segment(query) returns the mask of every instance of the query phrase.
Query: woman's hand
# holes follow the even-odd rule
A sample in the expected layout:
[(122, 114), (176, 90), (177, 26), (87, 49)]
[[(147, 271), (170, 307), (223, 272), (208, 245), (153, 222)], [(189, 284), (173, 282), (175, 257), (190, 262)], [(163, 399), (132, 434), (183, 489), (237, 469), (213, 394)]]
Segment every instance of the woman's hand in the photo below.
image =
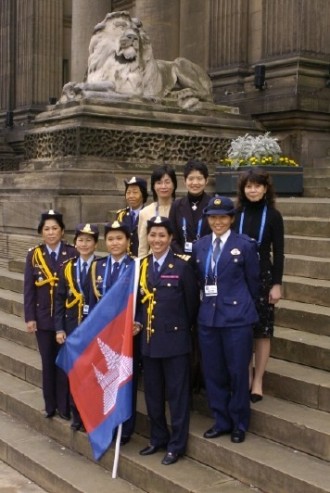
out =
[(56, 333), (56, 342), (59, 344), (63, 344), (65, 342), (66, 338), (66, 333), (63, 331), (59, 331), (57, 332)]
[(141, 323), (136, 321), (134, 321), (133, 326), (133, 336), (137, 335), (142, 329), (143, 327)]
[(28, 321), (26, 324), (26, 326), (27, 332), (32, 333), (36, 332), (37, 330), (37, 325), (36, 321)]
[(281, 289), (281, 285), (279, 284), (274, 284), (269, 293), (269, 303), (272, 304), (276, 304), (280, 300), (282, 296)]

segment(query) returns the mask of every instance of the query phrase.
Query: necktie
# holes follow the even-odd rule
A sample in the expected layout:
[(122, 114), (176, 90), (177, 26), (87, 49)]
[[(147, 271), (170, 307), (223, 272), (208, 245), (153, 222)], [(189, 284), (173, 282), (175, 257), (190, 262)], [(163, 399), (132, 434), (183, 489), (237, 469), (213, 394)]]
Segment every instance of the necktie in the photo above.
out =
[(160, 265), (159, 264), (157, 261), (154, 261), (154, 276), (155, 280), (157, 280), (159, 276)]
[(214, 247), (212, 259), (213, 261), (213, 272), (214, 274), (215, 270), (218, 258), (219, 258), (221, 250), (221, 240), (220, 238), (216, 238), (214, 242)]
[(81, 284), (84, 284), (87, 276), (87, 268), (88, 264), (85, 260), (85, 263), (84, 261), (82, 265), (81, 276)]
[(53, 251), (50, 253), (51, 261), (51, 265), (53, 270), (55, 270), (57, 266), (56, 261), (56, 253), (57, 252)]
[(119, 262), (114, 262), (111, 273), (110, 280), (112, 286), (116, 281), (117, 281), (119, 273), (119, 266), (120, 268)]
[(137, 216), (136, 212), (133, 210), (131, 212), (132, 221), (132, 225), (134, 226), (136, 222)]

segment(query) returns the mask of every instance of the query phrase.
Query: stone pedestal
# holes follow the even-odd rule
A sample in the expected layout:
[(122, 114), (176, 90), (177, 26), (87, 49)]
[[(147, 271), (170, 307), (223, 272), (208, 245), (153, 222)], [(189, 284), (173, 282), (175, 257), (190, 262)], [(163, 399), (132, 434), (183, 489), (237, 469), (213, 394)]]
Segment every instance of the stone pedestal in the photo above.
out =
[(211, 173), (210, 186), (214, 191), (214, 180), (212, 176), (216, 166), (225, 154), (232, 138), (247, 132), (253, 133), (258, 130), (258, 125), (248, 117), (239, 115), (233, 108), (204, 104), (202, 109), (193, 113), (169, 106), (136, 102), (119, 102), (109, 104), (98, 100), (83, 100), (53, 107), (37, 116), (34, 129), (27, 132), (25, 139), (25, 159), (18, 172), (0, 174), (1, 199), (0, 204), (5, 232), (35, 232), (36, 219), (42, 210), (54, 208), (64, 212), (67, 229), (72, 230), (79, 221), (102, 222), (109, 220), (111, 213), (124, 204), (124, 179), (137, 174), (148, 179), (154, 167), (164, 163), (172, 164), (180, 176), (184, 164), (191, 158), (199, 159), (208, 164)]

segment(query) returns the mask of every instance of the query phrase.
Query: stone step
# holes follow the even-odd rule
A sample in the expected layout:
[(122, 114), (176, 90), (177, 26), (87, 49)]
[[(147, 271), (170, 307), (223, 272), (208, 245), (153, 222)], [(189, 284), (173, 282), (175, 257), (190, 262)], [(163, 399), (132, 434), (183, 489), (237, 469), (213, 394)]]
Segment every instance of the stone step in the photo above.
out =
[[(166, 493), (170, 491), (174, 493), (184, 493), (210, 491), (216, 491), (220, 493), (247, 493), (251, 491), (248, 486), (241, 484), (236, 480), (223, 473), (217, 468), (210, 467), (198, 461), (186, 456), (169, 469), (160, 464), (164, 452), (160, 452), (152, 456), (146, 457), (139, 456), (138, 451), (146, 445), (146, 439), (135, 434), (130, 442), (121, 449), (118, 473), (120, 481), (124, 480), (125, 492), (129, 492), (127, 481), (134, 485), (132, 492), (143, 490), (150, 493)], [(79, 474), (86, 461), (95, 467), (96, 463), (86, 460), (92, 458), (90, 446), (87, 435), (83, 433), (72, 432), (68, 423), (56, 417), (51, 420), (45, 420), (41, 411), (43, 405), (40, 390), (33, 386), (11, 375), (1, 372), (0, 379), (0, 406), (10, 417), (25, 423), (32, 428), (42, 434), (40, 441), (45, 439), (65, 456), (69, 456), (68, 463), (64, 470), (74, 470), (75, 474), (70, 476), (70, 482), (75, 485), (75, 475)], [(112, 468), (114, 451), (112, 446), (102, 458), (100, 465), (105, 469), (101, 472), (108, 478), (108, 491), (116, 492), (116, 480), (113, 487), (110, 472)], [(70, 461), (71, 456), (77, 453), (81, 454), (82, 461), (75, 464)], [(100, 491), (97, 486), (97, 474), (91, 473), (95, 488), (88, 491), (92, 492)], [(47, 456), (46, 460), (49, 470), (53, 461)], [(9, 433), (4, 439), (4, 443), (11, 438)], [(52, 491), (70, 491), (65, 489), (51, 490)], [(28, 444), (33, 450), (38, 447)], [(26, 427), (21, 422), (20, 426)]]
[(320, 187), (304, 185), (304, 195), (305, 197), (322, 198), (328, 198), (330, 195), (330, 185), (329, 187), (323, 186), (325, 187)]
[(330, 280), (330, 258), (315, 257), (311, 257), (306, 255), (299, 255), (285, 254), (285, 261), (284, 270), (285, 274), (293, 276), (298, 276), (317, 279)]
[(0, 266), (0, 289), (4, 289), (18, 293), (23, 293), (23, 289), (24, 277), (22, 273), (20, 272), (9, 272), (8, 269), (2, 268)]
[(284, 217), (289, 216), (309, 217), (320, 218), (330, 218), (330, 198), (318, 198), (318, 199), (302, 197), (292, 197), (290, 198), (277, 198), (276, 205)]
[(271, 355), (274, 357), (324, 370), (330, 371), (330, 339), (328, 336), (320, 335), (284, 327), (275, 327), (274, 336), (271, 347)]
[(35, 335), (27, 332), (26, 329), (25, 324), (21, 317), (0, 311), (0, 337), (10, 340), (16, 343), (32, 349), (37, 349), (36, 339)]
[(286, 216), (284, 219), (285, 234), (291, 235), (295, 235), (311, 237), (330, 238), (330, 223), (329, 218), (316, 218), (294, 217)]
[(5, 289), (0, 289), (0, 310), (5, 312), (11, 314), (24, 318), (23, 295), (18, 293), (12, 292)]
[(310, 237), (298, 235), (286, 234), (285, 237), (285, 253), (296, 255), (303, 255), (312, 257), (316, 256), (323, 258), (329, 258), (330, 246), (330, 237), (325, 238), (314, 237)]
[[(48, 436), (38, 432), (17, 419), (3, 412), (0, 412), (0, 458), (17, 469), (24, 475), (51, 493), (57, 493), (61, 491), (67, 493), (108, 493), (111, 488), (111, 493), (143, 493), (141, 489), (120, 478), (112, 479), (111, 473), (95, 463), (52, 440)], [(2, 491), (15, 491), (10, 488)]]
[(286, 400), (324, 411), (330, 413), (330, 385), (329, 372), (290, 362), (270, 357), (267, 367), (264, 379), (264, 389), (265, 393)]
[[(286, 432), (276, 438), (271, 437), (258, 432), (257, 425), (251, 430), (263, 436), (274, 439), (286, 445), (292, 446), (300, 450), (305, 451), (309, 451), (309, 440), (317, 441), (319, 449), (315, 446), (316, 453), (308, 452), (326, 460), (330, 460), (330, 449), (329, 451), (329, 457), (324, 444), (328, 441), (328, 436), (322, 436), (322, 426), (324, 429), (324, 421), (329, 419), (329, 415), (320, 411), (309, 409), (311, 420), (305, 423), (305, 428), (302, 430), (296, 415), (299, 411), (302, 418), (305, 416), (300, 408), (295, 409), (290, 402), (286, 408), (286, 404), (283, 400), (280, 408), (279, 403), (274, 409), (274, 413), (268, 413), (268, 418), (265, 418), (270, 428), (273, 426), (275, 431), (279, 425), (277, 421), (281, 419), (286, 422), (291, 419), (291, 423), (292, 429), (298, 427), (300, 433), (296, 432), (299, 439), (295, 443), (292, 434), (287, 435)], [(41, 387), (41, 369), (40, 358), (36, 351), (26, 348), (17, 346), (12, 342), (1, 339), (0, 366), (0, 370), (19, 378), (36, 387)], [(203, 393), (194, 396), (194, 408), (203, 413), (204, 412), (207, 416), (209, 413), (204, 395)], [(309, 424), (313, 421), (316, 423), (314, 428)], [(254, 415), (254, 408), (251, 414)], [(261, 406), (253, 407), (257, 409)], [(282, 408), (282, 413), (278, 410)]]
[(288, 300), (281, 300), (276, 307), (276, 324), (280, 326), (320, 335), (330, 336), (330, 326), (329, 322), (330, 318), (330, 309), (327, 307), (319, 306), (312, 304)]
[(290, 276), (286, 275), (283, 278), (283, 295), (284, 299), (297, 301), (305, 303), (308, 303), (330, 307), (330, 281), (321, 279), (311, 279), (307, 277)]
[(325, 187), (329, 188), (330, 190), (330, 176), (321, 174), (317, 175), (316, 174), (313, 176), (307, 176), (304, 180), (304, 186), (311, 187), (316, 187), (321, 189)]

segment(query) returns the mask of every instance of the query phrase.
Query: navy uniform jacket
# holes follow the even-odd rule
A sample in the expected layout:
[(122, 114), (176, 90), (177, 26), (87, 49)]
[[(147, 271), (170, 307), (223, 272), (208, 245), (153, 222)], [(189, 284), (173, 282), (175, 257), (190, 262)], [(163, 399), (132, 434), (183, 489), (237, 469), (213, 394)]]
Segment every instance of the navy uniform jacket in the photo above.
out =
[(138, 247), (139, 243), (138, 234), (138, 229), (139, 215), (134, 223), (129, 207), (126, 208), (118, 210), (116, 214), (116, 220), (124, 224), (129, 227), (130, 235), (130, 241), (129, 254), (138, 257)]
[(56, 269), (54, 272), (51, 267), (51, 259), (45, 244), (39, 245), (29, 250), (26, 260), (24, 279), (24, 302), (25, 322), (36, 320), (38, 330), (54, 330), (54, 309), (55, 295), (58, 283), (58, 274), (64, 262), (76, 255), (76, 249), (67, 243), (61, 242), (59, 253), (56, 263)]
[(141, 261), (141, 274), (143, 270), (143, 262), (148, 262), (147, 277), (148, 290), (153, 294), (154, 298), (151, 302), (152, 312), (152, 332), (148, 343), (147, 318), (147, 310), (150, 302), (141, 303), (145, 294), (140, 277), (139, 317), (143, 325), (141, 355), (156, 358), (164, 358), (186, 354), (191, 351), (191, 329), (197, 315), (199, 299), (199, 293), (197, 281), (193, 270), (187, 261), (182, 259), (170, 250), (162, 266), (158, 279), (154, 281), (153, 266), (153, 256), (150, 254)]
[[(239, 235), (232, 230), (223, 248), (217, 267), (217, 296), (206, 296), (204, 291), (206, 262), (211, 246), (212, 234), (204, 237), (194, 244), (191, 261), (198, 274), (201, 288), (201, 301), (198, 319), (199, 324), (211, 327), (239, 327), (253, 324), (258, 321), (258, 315), (255, 306), (255, 301), (258, 295), (260, 279), (259, 274), (259, 261), (256, 242), (245, 235)], [(208, 279), (208, 284), (214, 284), (214, 278), (210, 272)]]
[[(91, 310), (101, 298), (110, 288), (112, 284), (111, 281), (111, 262), (109, 262), (109, 267), (106, 275), (107, 262), (110, 255), (94, 260), (91, 266), (90, 271), (90, 280), (89, 303), (89, 309)], [(120, 269), (120, 274), (127, 268), (130, 263), (134, 261), (134, 259), (128, 255), (126, 255), (122, 262)], [(104, 285), (104, 279), (107, 274), (107, 278), (105, 281), (105, 290), (103, 289)]]
[[(187, 253), (184, 250), (185, 237), (183, 229), (183, 218), (186, 218), (186, 233), (188, 242), (196, 242), (197, 222), (195, 225), (191, 205), (187, 196), (184, 197), (176, 200), (172, 204), (169, 217), (173, 231), (173, 239), (171, 245), (173, 251), (180, 254)], [(203, 216), (203, 209), (208, 205), (210, 198), (209, 194), (204, 193), (202, 198), (198, 205), (198, 213), (194, 214), (195, 218), (195, 222), (202, 218), (202, 222), (200, 236), (201, 237), (211, 233), (211, 230), (208, 224), (207, 218)]]
[(84, 307), (89, 305), (90, 278), (88, 274), (83, 284), (79, 286), (77, 279), (76, 270), (79, 257), (75, 257), (64, 264), (60, 272), (58, 285), (55, 300), (54, 323), (56, 331), (63, 331), (67, 334), (70, 334), (83, 320), (87, 315), (87, 313), (84, 314)]

